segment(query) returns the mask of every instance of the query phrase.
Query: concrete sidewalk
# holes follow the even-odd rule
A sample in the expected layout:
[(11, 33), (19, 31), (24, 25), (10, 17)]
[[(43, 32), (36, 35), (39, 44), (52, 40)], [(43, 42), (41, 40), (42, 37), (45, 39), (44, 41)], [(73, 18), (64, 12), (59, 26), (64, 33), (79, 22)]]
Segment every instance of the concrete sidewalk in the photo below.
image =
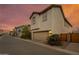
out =
[(77, 52), (79, 53), (79, 43), (75, 43), (67, 42), (62, 42), (64, 43), (60, 46), (54, 46), (57, 47), (68, 50), (72, 51)]
[(71, 43), (64, 49), (70, 50), (76, 52), (78, 52), (79, 54), (79, 43)]

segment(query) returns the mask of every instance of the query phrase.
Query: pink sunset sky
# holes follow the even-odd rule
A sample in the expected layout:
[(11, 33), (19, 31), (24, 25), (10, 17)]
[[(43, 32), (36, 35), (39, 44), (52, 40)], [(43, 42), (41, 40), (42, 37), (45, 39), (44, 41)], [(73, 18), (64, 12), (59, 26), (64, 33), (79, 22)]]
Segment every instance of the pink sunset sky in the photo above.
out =
[[(19, 26), (24, 24), (28, 24), (31, 23), (29, 18), (32, 12), (35, 11), (39, 11), (37, 12), (41, 11), (49, 6), (49, 5), (44, 4), (40, 4), (36, 5), (28, 4), (22, 5), (24, 4), (20, 5), (22, 4), (18, 5), (18, 4), (11, 5), (13, 4), (7, 5), (9, 4), (6, 5), (2, 4), (4, 5), (0, 5), (0, 29), (8, 30), (12, 30), (15, 26)], [(63, 10), (68, 21), (75, 27), (79, 27), (78, 24), (79, 26), (79, 5), (62, 5), (63, 9)]]

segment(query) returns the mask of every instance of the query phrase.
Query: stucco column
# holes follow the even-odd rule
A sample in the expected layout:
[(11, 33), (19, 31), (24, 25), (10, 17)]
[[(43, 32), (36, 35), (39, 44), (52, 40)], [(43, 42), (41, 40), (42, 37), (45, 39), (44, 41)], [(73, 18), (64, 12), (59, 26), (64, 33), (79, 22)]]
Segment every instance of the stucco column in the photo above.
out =
[(33, 31), (31, 31), (31, 40), (33, 40)]

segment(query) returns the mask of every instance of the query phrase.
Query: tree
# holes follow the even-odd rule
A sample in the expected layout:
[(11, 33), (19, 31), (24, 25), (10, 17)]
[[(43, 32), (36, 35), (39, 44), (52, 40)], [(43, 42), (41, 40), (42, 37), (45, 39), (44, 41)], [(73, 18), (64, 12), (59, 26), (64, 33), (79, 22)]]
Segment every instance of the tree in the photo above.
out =
[(31, 39), (31, 34), (28, 28), (28, 26), (23, 25), (22, 29), (22, 33), (21, 38), (27, 39)]

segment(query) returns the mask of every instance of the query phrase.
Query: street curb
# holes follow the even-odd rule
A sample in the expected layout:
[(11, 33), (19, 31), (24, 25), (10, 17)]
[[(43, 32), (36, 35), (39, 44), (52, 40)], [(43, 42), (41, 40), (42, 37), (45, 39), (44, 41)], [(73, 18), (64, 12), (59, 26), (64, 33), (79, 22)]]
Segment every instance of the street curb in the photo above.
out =
[(15, 37), (14, 38), (25, 41), (38, 45), (39, 45), (46, 48), (51, 49), (52, 49), (62, 52), (67, 53), (73, 55), (79, 55), (79, 53), (72, 51), (60, 48), (56, 47), (52, 47), (48, 45), (41, 43), (33, 41), (28, 39), (26, 40), (27, 39), (23, 39)]

